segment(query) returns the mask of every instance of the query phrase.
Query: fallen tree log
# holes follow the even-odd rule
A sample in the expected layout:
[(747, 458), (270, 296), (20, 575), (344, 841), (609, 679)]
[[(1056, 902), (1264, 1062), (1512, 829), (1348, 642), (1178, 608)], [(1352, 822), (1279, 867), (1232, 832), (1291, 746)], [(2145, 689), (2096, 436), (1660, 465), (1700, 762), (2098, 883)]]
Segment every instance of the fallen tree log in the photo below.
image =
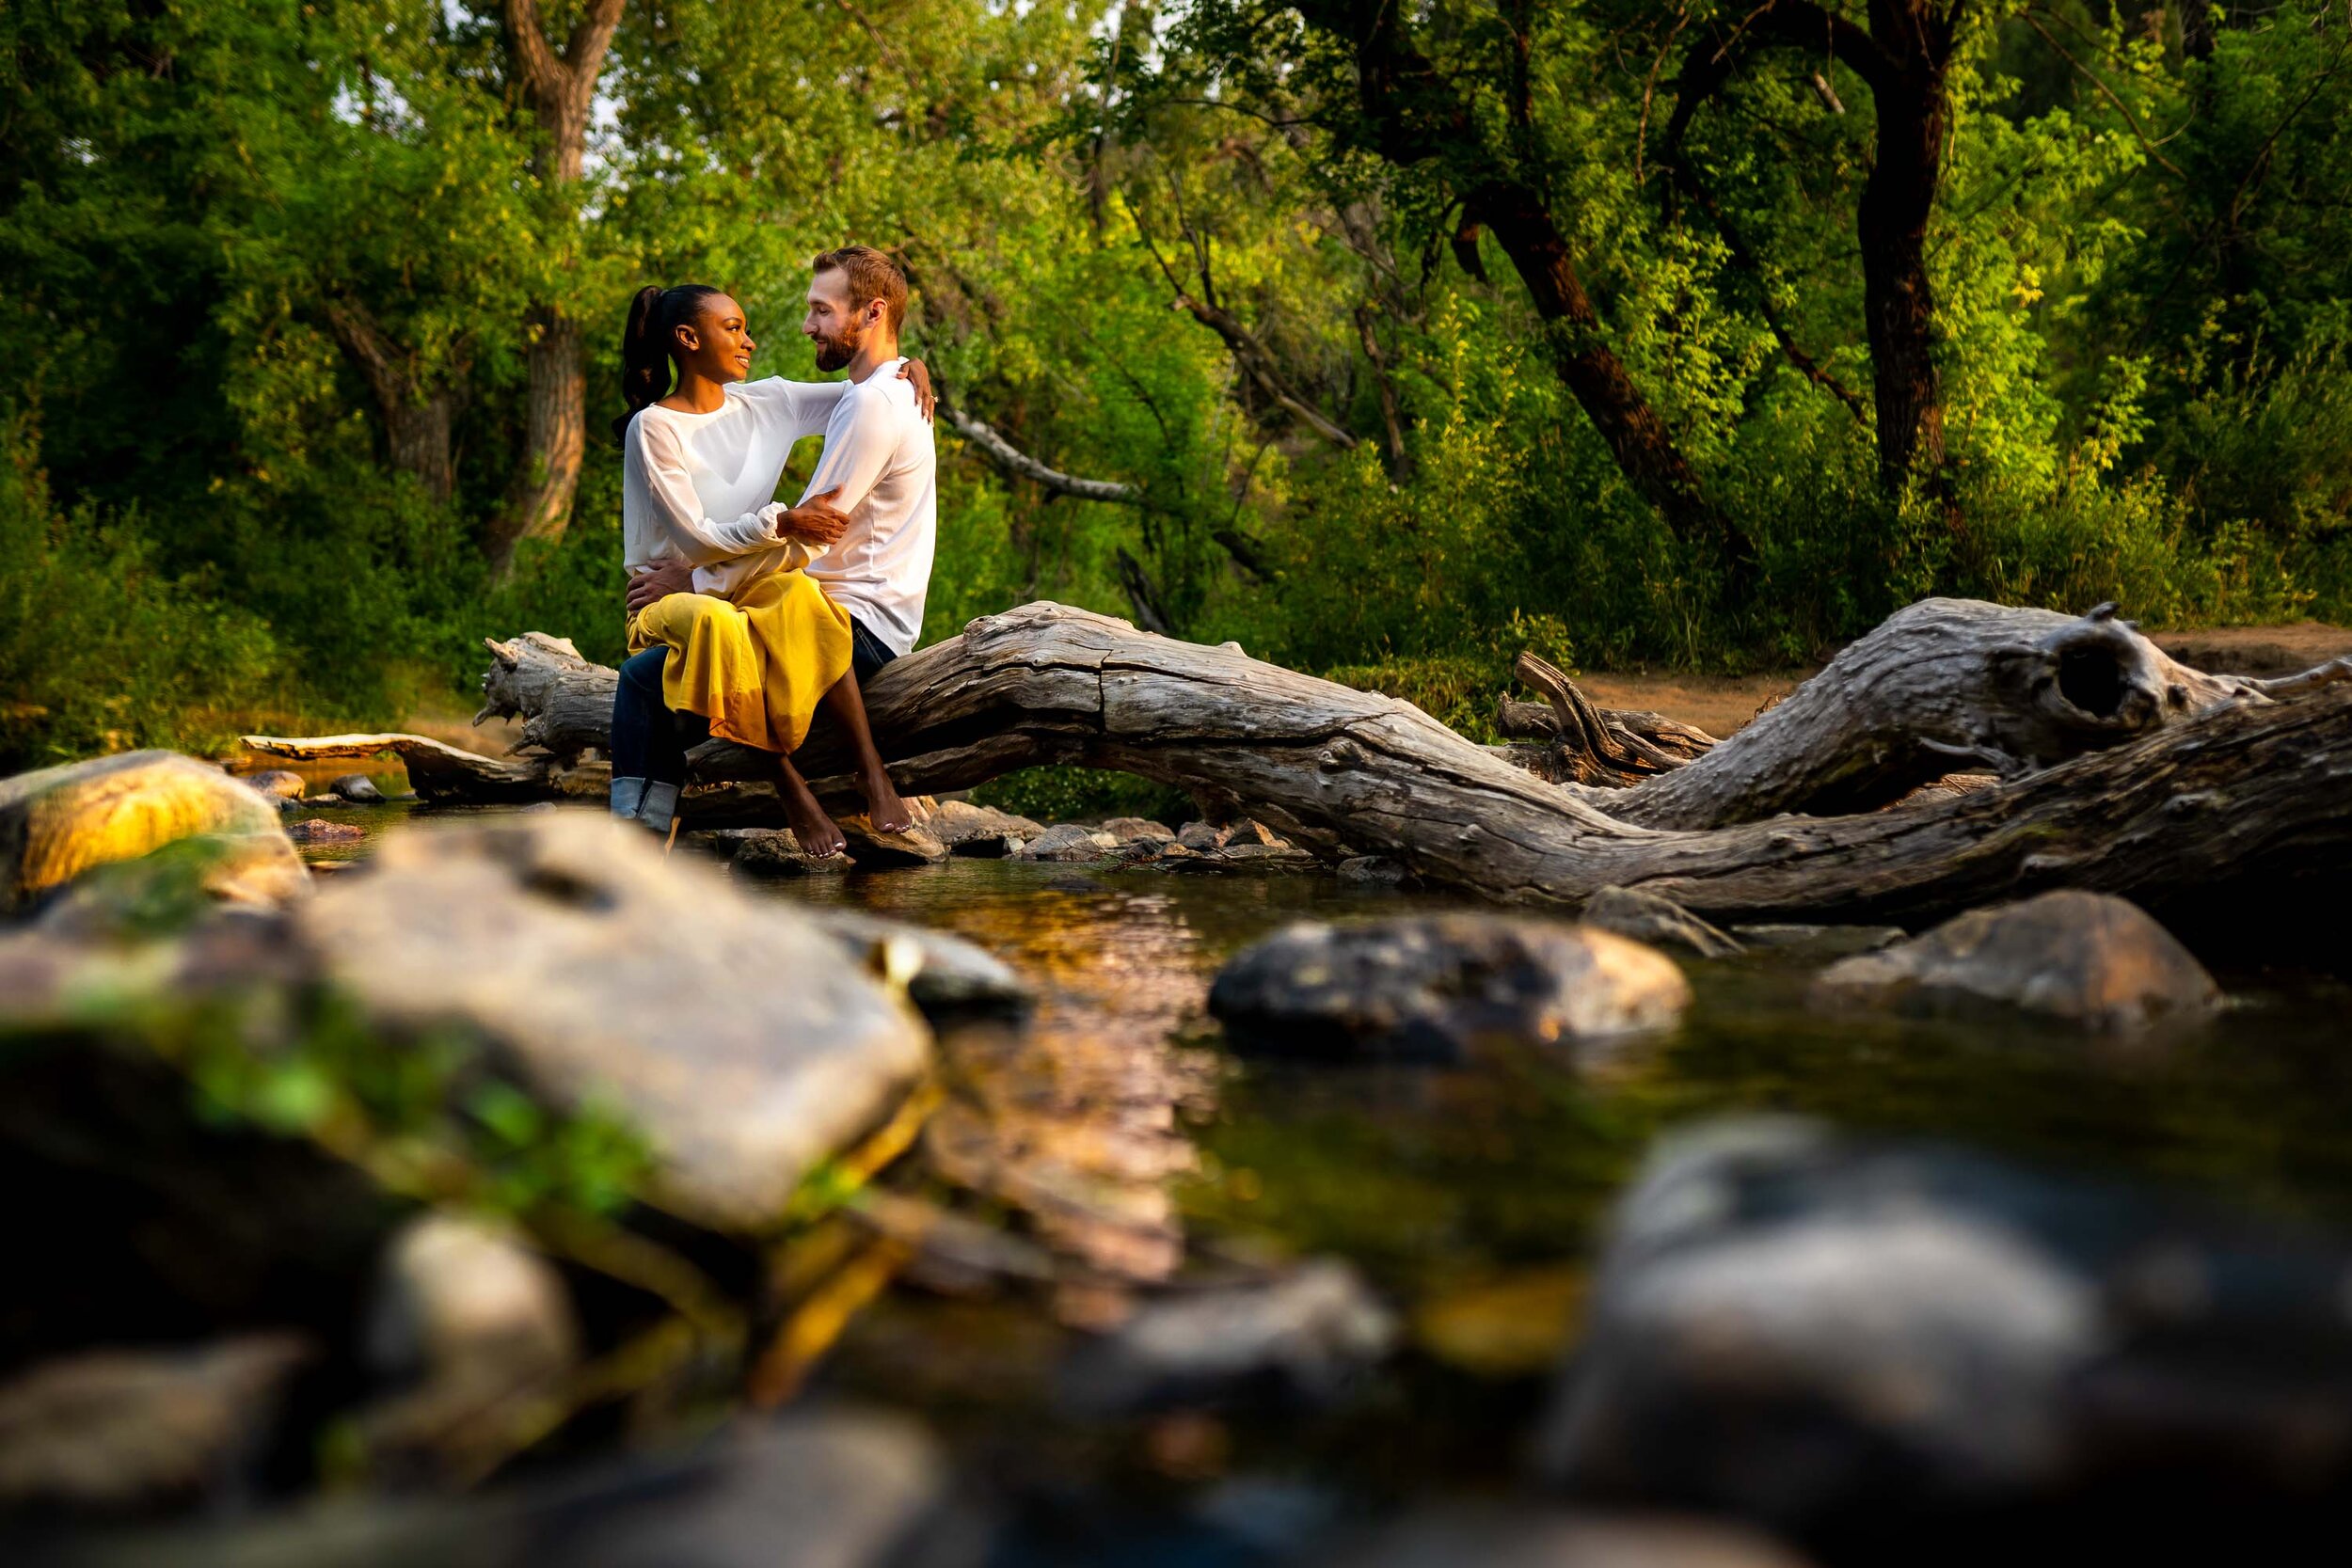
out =
[[(400, 757), (419, 796), (427, 800), (528, 800), (552, 797), (557, 793), (547, 758), (514, 761), (482, 756), (422, 736), (390, 733), (346, 735), (307, 738), (246, 736), (241, 744), (257, 752), (292, 760), (310, 761), (372, 758), (389, 754)], [(606, 723), (609, 729), (611, 671), (607, 671)]]
[[(1142, 633), (1121, 621), (1044, 603), (974, 621), (963, 634), (894, 662), (866, 687), (872, 726), (902, 791), (930, 792), (974, 785), (1018, 767), (1062, 762), (1130, 771), (1231, 803), (1325, 854), (1371, 853), (1400, 859), (1430, 882), (1532, 903), (1574, 907), (1605, 886), (1643, 887), (1717, 920), (1776, 914), (1919, 924), (1999, 897), (2070, 885), (2156, 902), (2211, 884), (2340, 874), (2352, 863), (2352, 670), (2260, 683), (2185, 670), (2152, 651), (2123, 622), (1928, 600), (1847, 650), (1830, 698), (1799, 706), (1814, 684), (1687, 765), (1614, 791), (1550, 785), (1463, 738), (1405, 702), (1334, 685), (1243, 656)], [(586, 683), (612, 677), (543, 640), (515, 640), (515, 667), (490, 678), (544, 705), (526, 722), (560, 710), (589, 725)], [(1960, 797), (1832, 816), (1758, 818), (1792, 800), (1878, 804), (1964, 756), (2000, 763), (2004, 782)], [(838, 738), (819, 733), (797, 760), (822, 796), (846, 799), (850, 780)], [(717, 745), (696, 752), (700, 777), (758, 777), (762, 759)], [(1720, 820), (1663, 828), (1644, 817), (1699, 816), (1713, 810)]]

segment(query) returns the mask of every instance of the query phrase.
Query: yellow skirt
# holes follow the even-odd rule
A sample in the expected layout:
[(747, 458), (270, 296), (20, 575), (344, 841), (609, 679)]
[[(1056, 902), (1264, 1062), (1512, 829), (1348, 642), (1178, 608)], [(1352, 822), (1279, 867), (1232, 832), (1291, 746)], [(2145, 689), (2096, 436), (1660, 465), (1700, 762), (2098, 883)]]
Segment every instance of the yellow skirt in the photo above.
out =
[(818, 701), (852, 665), (851, 622), (814, 581), (798, 570), (770, 574), (746, 584), (733, 600), (694, 594), (669, 594), (631, 617), (628, 632), (630, 652), (667, 645), (663, 694), (670, 709), (695, 713), (708, 720), (712, 735), (769, 752), (790, 752), (803, 744)]

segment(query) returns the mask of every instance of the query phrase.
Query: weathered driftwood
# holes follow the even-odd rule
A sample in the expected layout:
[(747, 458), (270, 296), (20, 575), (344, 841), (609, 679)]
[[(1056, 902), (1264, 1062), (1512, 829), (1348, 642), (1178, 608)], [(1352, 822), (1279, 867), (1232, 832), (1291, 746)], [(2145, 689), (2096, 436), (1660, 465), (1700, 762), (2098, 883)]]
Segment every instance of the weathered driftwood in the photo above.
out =
[[(1813, 684), (1690, 764), (1620, 790), (1548, 785), (1399, 701), (1323, 682), (1242, 655), (1141, 633), (1124, 622), (1045, 603), (975, 621), (962, 635), (894, 662), (866, 689), (874, 729), (902, 791), (965, 788), (1015, 768), (1054, 761), (1128, 770), (1228, 802), (1325, 854), (1385, 854), (1436, 882), (1524, 901), (1573, 906), (1605, 886), (1642, 886), (1714, 918), (1802, 912), (1817, 918), (1920, 922), (2017, 893), (2072, 885), (2155, 900), (2216, 882), (2330, 875), (2352, 862), (2352, 696), (2337, 674), (2268, 684), (2204, 674), (2171, 663), (2121, 622), (1929, 600), (1841, 654), (1820, 696)], [(519, 638), (506, 689), (542, 692), (547, 705), (526, 719), (591, 706), (578, 683), (611, 677)], [(1997, 761), (2009, 777), (1992, 787), (1890, 811), (1868, 810), (1963, 756)], [(798, 760), (822, 794), (844, 794), (849, 773), (838, 741), (820, 733)], [(1756, 820), (1800, 804), (1845, 807), (1851, 816)], [(718, 748), (697, 754), (707, 776), (724, 777), (741, 760)]]
[[(502, 800), (545, 799), (557, 793), (546, 757), (518, 761), (486, 757), (416, 734), (358, 734), (305, 738), (249, 736), (242, 737), (243, 746), (264, 754), (303, 761), (369, 758), (391, 753), (401, 758), (419, 795), (428, 800)], [(607, 671), (606, 724), (609, 730), (611, 671)]]
[(1872, 810), (1949, 772), (1979, 768), (2012, 778), (2229, 705), (2267, 702), (2274, 683), (2204, 673), (2175, 662), (2105, 605), (2082, 617), (1963, 600), (1929, 599), (1909, 607), (1840, 652), (1821, 673), (1696, 762), (1606, 802), (1605, 810), (1629, 823), (1661, 828), (1719, 827), (1799, 811), (1824, 815)]

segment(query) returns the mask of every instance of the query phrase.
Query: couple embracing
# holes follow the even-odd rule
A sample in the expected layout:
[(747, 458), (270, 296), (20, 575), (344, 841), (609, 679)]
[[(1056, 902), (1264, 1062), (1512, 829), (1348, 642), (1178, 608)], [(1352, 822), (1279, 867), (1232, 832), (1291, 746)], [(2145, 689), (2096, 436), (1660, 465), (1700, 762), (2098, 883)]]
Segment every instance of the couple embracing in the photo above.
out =
[[(913, 823), (875, 749), (859, 683), (913, 647), (920, 632), (937, 528), (930, 383), (923, 365), (898, 353), (908, 292), (903, 275), (882, 252), (854, 245), (816, 257), (803, 325), (822, 371), (847, 370), (845, 382), (746, 381), (754, 342), (740, 305), (706, 284), (641, 291), (631, 304), (623, 345), (625, 412), (612, 427), (624, 446), (623, 515), (630, 656), (621, 667), (612, 731), (612, 812), (667, 835), (674, 823), (690, 746), (710, 736), (737, 741), (772, 756), (788, 821), (806, 854), (839, 854), (847, 843), (791, 763), (821, 702), (850, 739), (872, 826), (886, 832)], [(789, 507), (772, 499), (794, 443), (821, 432), (824, 449), (802, 499)]]

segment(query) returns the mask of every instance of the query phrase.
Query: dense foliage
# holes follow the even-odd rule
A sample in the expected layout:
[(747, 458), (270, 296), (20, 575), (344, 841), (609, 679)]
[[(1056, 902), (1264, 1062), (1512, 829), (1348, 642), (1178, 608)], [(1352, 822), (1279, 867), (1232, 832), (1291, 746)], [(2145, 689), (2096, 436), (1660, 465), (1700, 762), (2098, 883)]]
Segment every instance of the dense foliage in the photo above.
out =
[[(901, 253), (917, 288), (912, 336), (964, 414), (1055, 470), (1132, 485), (1136, 505), (1060, 498), (943, 431), (942, 549), (926, 637), (1037, 595), (1081, 603), (1412, 697), (1474, 728), (1522, 646), (1567, 662), (1774, 663), (1808, 657), (1930, 590), (2079, 607), (2111, 597), (2153, 623), (2352, 613), (2352, 23), (2342, 5), (1859, 0), (1449, 0), (1406, 14), (1370, 1), (1034, 4), (1027, 0), (627, 0), (601, 61), (579, 179), (562, 179), (514, 44), (520, 24), (563, 44), (604, 1), (21, 0), (0, 12), (0, 352), (15, 372), (0, 388), (0, 764), (151, 740), (195, 742), (270, 707), (377, 724), (476, 669), (481, 634), (541, 626), (611, 657), (619, 641), (613, 342), (626, 296), (642, 281), (711, 280), (736, 292), (764, 333), (759, 373), (813, 374), (795, 328), (807, 256), (849, 238)], [(546, 463), (525, 419), (535, 346), (561, 315), (585, 333), (589, 447), (566, 528), (493, 566), (511, 496)], [(1925, 183), (1911, 249), (1886, 217), (1901, 177)]]

